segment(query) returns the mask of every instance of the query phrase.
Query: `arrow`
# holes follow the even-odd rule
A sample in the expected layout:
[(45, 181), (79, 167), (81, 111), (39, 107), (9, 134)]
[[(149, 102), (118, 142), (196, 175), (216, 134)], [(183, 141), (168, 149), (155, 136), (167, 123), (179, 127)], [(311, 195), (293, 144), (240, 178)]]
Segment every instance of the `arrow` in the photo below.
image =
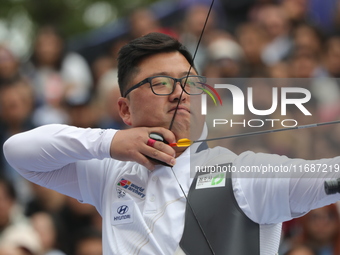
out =
[(180, 147), (187, 147), (194, 143), (211, 141), (218, 140), (233, 138), (248, 136), (258, 135), (272, 133), (292, 130), (309, 128), (322, 126), (335, 124), (339, 124), (340, 120), (335, 121), (325, 122), (298, 126), (285, 128), (269, 130), (260, 131), (252, 132), (245, 133), (227, 136), (222, 137), (205, 139), (193, 141), (187, 138), (180, 139), (175, 143), (170, 144), (170, 146), (175, 147), (175, 146)]
[(190, 146), (193, 142), (189, 139), (187, 138), (182, 138), (184, 139), (180, 139), (176, 142), (178, 143), (170, 143), (169, 145), (172, 147), (186, 147)]

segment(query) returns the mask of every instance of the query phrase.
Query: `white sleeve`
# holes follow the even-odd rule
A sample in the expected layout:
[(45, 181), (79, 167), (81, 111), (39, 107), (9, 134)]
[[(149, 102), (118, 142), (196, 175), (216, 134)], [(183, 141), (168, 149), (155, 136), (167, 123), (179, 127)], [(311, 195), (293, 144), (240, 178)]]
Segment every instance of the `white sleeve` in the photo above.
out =
[(6, 159), (19, 173), (29, 180), (40, 185), (54, 190), (82, 201), (82, 198), (78, 182), (77, 169), (78, 165), (83, 165), (85, 160), (90, 164), (90, 159), (99, 159), (110, 158), (110, 145), (116, 130), (90, 129), (86, 129), (57, 124), (43, 126), (23, 133), (21, 133), (13, 136), (6, 141), (3, 148)]
[[(340, 164), (340, 157), (328, 159), (313, 160), (291, 159), (285, 156), (260, 153), (256, 154), (252, 152), (244, 152), (236, 159), (234, 163), (239, 169), (242, 166), (261, 166), (265, 165), (278, 166), (281, 170), (285, 165), (291, 172), (283, 174), (279, 171), (265, 176), (261, 173), (247, 173), (249, 177), (233, 178), (233, 187), (236, 199), (242, 209), (249, 218), (258, 223), (263, 224), (270, 224), (283, 222), (303, 215), (309, 211), (335, 202), (340, 200), (340, 194), (326, 195), (324, 188), (324, 181), (331, 179), (335, 179), (340, 177), (340, 171), (334, 171)], [(326, 167), (312, 172), (304, 169), (305, 165), (309, 169), (313, 166), (323, 166)], [(333, 167), (333, 171), (329, 170)], [(295, 172), (291, 169), (296, 169)]]

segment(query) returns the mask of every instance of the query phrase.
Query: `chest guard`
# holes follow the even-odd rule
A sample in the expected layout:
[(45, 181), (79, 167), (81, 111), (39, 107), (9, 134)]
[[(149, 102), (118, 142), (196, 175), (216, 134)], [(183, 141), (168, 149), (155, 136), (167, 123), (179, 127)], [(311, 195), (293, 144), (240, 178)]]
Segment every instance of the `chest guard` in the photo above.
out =
[[(216, 255), (260, 255), (259, 224), (253, 222), (245, 215), (238, 205), (233, 192), (231, 173), (226, 172), (225, 186), (221, 187), (213, 187), (200, 189), (196, 189), (196, 184), (200, 176), (207, 173), (197, 172), (189, 191), (188, 200), (192, 208), (188, 205), (186, 207), (184, 232), (180, 244), (181, 249), (188, 255), (206, 255), (213, 254), (207, 242), (207, 239), (212, 247), (212, 249)], [(205, 238), (198, 224), (199, 222), (207, 238)], [(230, 163), (220, 165), (221, 167), (231, 165)], [(198, 220), (196, 220), (193, 214), (192, 209)]]

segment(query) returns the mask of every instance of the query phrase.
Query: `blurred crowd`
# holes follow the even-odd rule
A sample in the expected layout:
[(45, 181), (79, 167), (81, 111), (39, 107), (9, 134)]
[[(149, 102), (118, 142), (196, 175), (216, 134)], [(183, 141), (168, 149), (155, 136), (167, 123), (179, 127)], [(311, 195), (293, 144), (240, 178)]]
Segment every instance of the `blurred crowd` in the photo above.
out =
[[(195, 57), (195, 64), (199, 73), (209, 78), (240, 79), (242, 84), (251, 81), (254, 92), (254, 104), (259, 109), (269, 109), (272, 101), (271, 88), (266, 81), (273, 80), (276, 87), (292, 86), (291, 79), (300, 79), (297, 86), (307, 88), (313, 95), (307, 106), (313, 116), (304, 117), (298, 109), (288, 109), (286, 119), (296, 119), (302, 124), (337, 120), (340, 116), (340, 84), (336, 78), (340, 78), (340, 1), (286, 0), (252, 0), (229, 1), (219, 0), (210, 15), (200, 46)], [(120, 94), (117, 82), (117, 52), (129, 40), (151, 32), (162, 32), (178, 38), (194, 54), (210, 5), (190, 0), (184, 11), (179, 13), (173, 21), (165, 25), (150, 8), (137, 8), (128, 17), (129, 29), (124, 36), (114, 39), (106, 49), (91, 62), (76, 52), (69, 51), (61, 30), (49, 25), (41, 26), (37, 31), (29, 58), (21, 59), (6, 44), (0, 44), (0, 145), (11, 135), (46, 124), (59, 123), (82, 127), (123, 129), (127, 128), (118, 115), (116, 102)], [(64, 255), (101, 255), (101, 218), (95, 208), (42, 187), (27, 182), (8, 165), (1, 152), (0, 159), (0, 255)], [(225, 140), (221, 144), (238, 153), (247, 150), (267, 152), (309, 159), (338, 156), (340, 151), (340, 128), (336, 125), (251, 137)], [(299, 255), (340, 255), (340, 219), (337, 205), (332, 205), (310, 212), (301, 218), (284, 223), (280, 254)], [(256, 130), (240, 126), (230, 130), (226, 127), (221, 131), (213, 132), (213, 137)], [(280, 119), (274, 114), (265, 118)], [(222, 95), (229, 100), (231, 95)]]

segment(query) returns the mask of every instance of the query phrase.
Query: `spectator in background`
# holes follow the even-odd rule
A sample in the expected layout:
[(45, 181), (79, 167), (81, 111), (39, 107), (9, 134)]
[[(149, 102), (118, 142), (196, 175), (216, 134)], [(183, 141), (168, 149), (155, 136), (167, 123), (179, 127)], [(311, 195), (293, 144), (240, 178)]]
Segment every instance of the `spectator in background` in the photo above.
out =
[(308, 13), (308, 0), (282, 0), (280, 4), (282, 7), (285, 14), (288, 18), (290, 25), (294, 27), (301, 23), (308, 21), (307, 15)]
[(33, 227), (39, 235), (41, 241), (42, 247), (42, 251), (41, 255), (65, 255), (65, 253), (60, 250), (60, 243), (61, 233), (58, 233), (58, 230), (63, 226), (60, 226), (60, 222), (57, 223), (53, 216), (50, 214), (42, 212), (39, 212), (32, 215), (31, 220)]
[(11, 51), (4, 45), (0, 45), (0, 86), (2, 86), (2, 84), (10, 82), (12, 79), (16, 78), (19, 74), (19, 61)]
[(115, 68), (102, 77), (99, 82), (96, 95), (96, 104), (99, 108), (98, 115), (99, 113), (100, 118), (99, 122), (99, 126), (103, 128), (113, 128), (124, 129), (128, 127), (124, 124), (119, 115), (117, 102), (119, 97), (121, 96), (118, 84), (117, 71)]
[[(49, 231), (43, 239), (43, 245), (46, 253), (48, 248), (58, 248), (68, 254), (71, 252), (75, 235), (85, 227), (90, 227), (101, 231), (101, 219), (98, 213), (93, 206), (86, 204), (80, 204), (77, 200), (69, 198), (61, 194), (54, 191), (32, 183), (33, 199), (27, 205), (25, 214), (32, 218), (33, 225), (37, 228), (38, 232), (41, 236), (44, 231)], [(54, 241), (56, 245), (51, 245), (52, 241)], [(44, 239), (48, 237), (48, 241)]]
[[(208, 14), (209, 6), (202, 4), (192, 4), (186, 11), (185, 16), (183, 20), (181, 25), (181, 29), (179, 39), (188, 49), (192, 55), (195, 53), (196, 47)], [(202, 72), (206, 64), (207, 58), (207, 46), (209, 38), (211, 38), (212, 34), (217, 33), (217, 30), (214, 10), (212, 10), (208, 19), (205, 30), (204, 35), (198, 49), (195, 59), (195, 65), (199, 72)]]
[(117, 62), (118, 52), (121, 47), (127, 43), (126, 38), (120, 38), (113, 42), (110, 46), (108, 54), (105, 56), (99, 57), (92, 66), (92, 72), (96, 75), (94, 75), (96, 82), (94, 88), (95, 95), (93, 99), (93, 104), (97, 107), (97, 111), (96, 111), (98, 119), (97, 119), (99, 127), (104, 128), (125, 129), (127, 127), (122, 121), (118, 113), (118, 109), (117, 100), (121, 96), (118, 84), (117, 69)]
[(311, 54), (318, 58), (319, 62), (321, 57), (324, 41), (324, 35), (318, 28), (307, 23), (303, 23), (296, 27), (293, 34), (293, 39), (294, 51), (303, 51)]
[(93, 77), (94, 82), (93, 85), (93, 91), (95, 91), (96, 92), (100, 79), (106, 74), (112, 70), (115, 69), (115, 62), (114, 58), (109, 55), (110, 54), (106, 54), (101, 56), (100, 56), (95, 59), (91, 66), (91, 69)]
[(60, 214), (64, 210), (66, 201), (66, 197), (63, 195), (54, 191), (35, 184), (31, 184), (30, 189), (32, 192), (32, 198), (28, 202), (26, 205), (25, 210), (25, 214), (29, 217), (30, 217), (34, 214), (40, 212), (45, 212), (51, 214)]
[(291, 78), (313, 78), (315, 74), (320, 66), (318, 60), (318, 58), (313, 54), (309, 52), (303, 51), (297, 51), (290, 57), (289, 61), (290, 65), (290, 70)]
[(257, 24), (254, 24), (249, 22), (242, 25), (237, 29), (236, 34), (239, 43), (243, 50), (245, 59), (243, 64), (241, 73), (240, 77), (266, 77), (266, 71), (267, 67), (264, 63), (261, 56), (264, 49), (268, 41), (268, 36), (262, 27)]
[[(282, 61), (267, 67), (268, 78), (290, 78), (289, 66), (288, 66), (287, 62), (283, 61)], [(281, 86), (283, 85), (279, 84), (277, 84)]]
[[(255, 5), (258, 0), (240, 0), (236, 1), (224, 0), (220, 0), (220, 1), (225, 12), (226, 20), (226, 26), (227, 31), (233, 34), (234, 34), (240, 25), (244, 23), (248, 20), (248, 14), (251, 9)], [(267, 0), (261, 0), (261, 2), (267, 2)]]
[(65, 48), (64, 40), (54, 27), (44, 26), (38, 32), (35, 41), (33, 53), (31, 59), (25, 66), (25, 72), (31, 79), (34, 86), (38, 106), (33, 119), (36, 126), (51, 123), (68, 123), (68, 118), (62, 103), (66, 101), (74, 103), (80, 102), (87, 98), (90, 92), (92, 84), (92, 79), (89, 67), (85, 60), (78, 54), (71, 52), (67, 52)]
[(68, 123), (75, 126), (80, 127), (86, 128), (90, 127), (95, 128), (100, 126), (100, 117), (101, 113), (99, 112), (100, 110), (99, 104), (94, 100), (92, 96), (88, 96), (90, 97), (83, 100), (85, 101), (74, 103), (70, 102), (66, 104), (66, 109), (69, 116), (69, 120)]
[[(43, 242), (43, 247), (46, 253), (48, 248), (58, 248), (68, 254), (71, 252), (75, 235), (85, 227), (90, 227), (99, 231), (101, 231), (101, 218), (93, 206), (86, 204), (81, 204), (77, 200), (67, 197), (52, 190), (33, 184), (32, 189), (34, 193), (33, 200), (29, 202), (26, 208), (26, 215), (32, 218), (33, 226), (37, 227), (37, 231), (40, 235), (44, 235)], [(43, 234), (44, 231), (48, 231), (46, 234)], [(55, 242), (52, 246), (52, 241)]]
[(135, 10), (129, 15), (129, 22), (130, 26), (129, 33), (132, 39), (133, 38), (137, 38), (141, 36), (145, 35), (149, 33), (158, 31), (161, 27), (159, 22), (152, 11), (150, 9), (146, 8), (139, 8)]
[(33, 106), (33, 100), (34, 100), (32, 88), (24, 79), (17, 78), (19, 79), (12, 80), (0, 87), (0, 124), (1, 136), (6, 136), (1, 138), (2, 142), (8, 137), (16, 133), (24, 131), (33, 128), (32, 123), (30, 123), (30, 119)]
[(207, 60), (207, 64), (203, 73), (206, 77), (222, 78), (226, 78), (239, 77), (243, 60), (244, 54), (242, 49), (236, 41), (231, 37), (227, 34), (222, 34), (221, 32), (220, 36), (210, 41), (207, 47), (208, 58), (210, 61)]
[(276, 5), (264, 5), (258, 12), (257, 21), (263, 28), (267, 35), (268, 40), (266, 45), (261, 53), (262, 61), (267, 65), (271, 65), (276, 63), (286, 58), (291, 50), (292, 46), (292, 40), (290, 36), (290, 26), (287, 18), (281, 7)]
[(326, 73), (331, 77), (340, 77), (340, 36), (333, 36), (335, 37), (330, 37), (326, 42), (324, 56), (324, 60), (323, 62)]
[(72, 250), (75, 244), (75, 237), (85, 229), (90, 228), (95, 230), (101, 232), (102, 228), (102, 221), (101, 217), (97, 211), (94, 206), (87, 204), (81, 203), (77, 200), (73, 198), (67, 197), (65, 206), (60, 214), (60, 218), (63, 223), (65, 227), (65, 236), (64, 240), (66, 240), (66, 247), (70, 250), (66, 253), (68, 253)]
[(6, 247), (11, 250), (15, 250), (19, 251), (18, 248), (24, 248), (24, 250), (28, 250), (31, 253), (22, 253), (25, 254), (30, 254), (39, 255), (41, 250), (41, 243), (38, 235), (30, 223), (28, 218), (25, 217), (21, 207), (18, 203), (16, 197), (16, 193), (12, 183), (2, 177), (0, 180), (0, 248), (6, 249)]
[(137, 8), (136, 10), (132, 11), (132, 12), (129, 16), (129, 21), (130, 27), (129, 31), (130, 39), (134, 39), (152, 32), (159, 32), (167, 34), (174, 37), (177, 37), (177, 34), (170, 28), (162, 27), (162, 26), (159, 20), (153, 12), (148, 8)]
[[(19, 77), (17, 77), (6, 81), (0, 88), (0, 145), (2, 146), (6, 139), (14, 134), (29, 130), (34, 127), (34, 126), (31, 120), (31, 116), (33, 109), (33, 93), (32, 88), (27, 81)], [(14, 171), (4, 158), (3, 152), (1, 150), (0, 161), (0, 173), (13, 182), (18, 193), (18, 198), (20, 203), (24, 203), (29, 197), (30, 191), (29, 192), (28, 182)]]
[(79, 233), (77, 238), (75, 242), (75, 248), (74, 255), (101, 255), (103, 254), (102, 245), (102, 241), (101, 232), (91, 228), (87, 228), (82, 230), (81, 233)]
[(317, 255), (310, 247), (302, 245), (300, 245), (295, 247), (294, 247), (288, 251), (288, 252), (284, 254), (286, 255)]
[(335, 204), (333, 204), (317, 209), (313, 210), (301, 218), (301, 225), (302, 231), (300, 235), (296, 237), (296, 243), (300, 244), (307, 245), (315, 250), (317, 255), (336, 255), (340, 254), (340, 222), (339, 213)]

